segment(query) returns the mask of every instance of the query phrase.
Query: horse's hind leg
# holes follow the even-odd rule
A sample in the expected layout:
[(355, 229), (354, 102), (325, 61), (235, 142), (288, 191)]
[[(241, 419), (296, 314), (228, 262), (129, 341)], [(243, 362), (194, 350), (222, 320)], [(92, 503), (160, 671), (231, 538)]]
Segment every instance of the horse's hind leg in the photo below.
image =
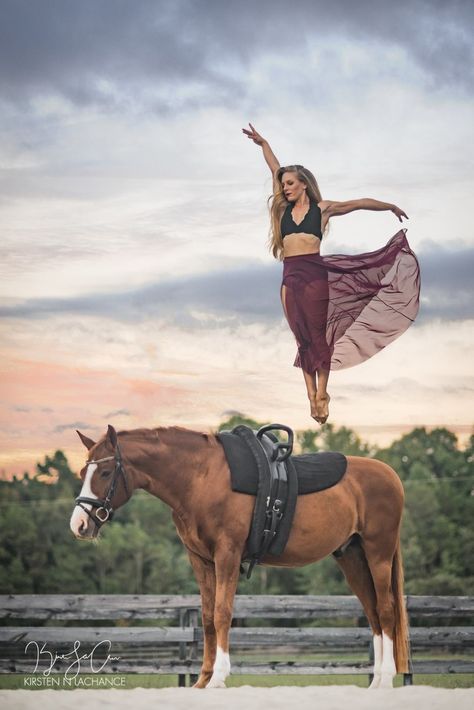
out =
[(374, 585), (377, 602), (377, 613), (382, 631), (382, 638), (374, 637), (374, 651), (376, 646), (382, 651), (382, 663), (380, 669), (380, 680), (377, 687), (388, 688), (393, 688), (393, 679), (397, 672), (394, 655), (395, 613), (395, 601), (392, 586), (392, 570), (396, 547), (396, 540), (393, 545), (387, 545), (382, 549), (379, 541), (369, 541), (365, 540), (363, 544)]
[(374, 659), (373, 680), (369, 688), (373, 689), (379, 686), (381, 678), (382, 654), (382, 632), (377, 611), (377, 599), (372, 576), (364, 551), (361, 546), (360, 540), (356, 538), (342, 554), (335, 556), (336, 561), (342, 570), (349, 585), (360, 601), (368, 620), (374, 636)]

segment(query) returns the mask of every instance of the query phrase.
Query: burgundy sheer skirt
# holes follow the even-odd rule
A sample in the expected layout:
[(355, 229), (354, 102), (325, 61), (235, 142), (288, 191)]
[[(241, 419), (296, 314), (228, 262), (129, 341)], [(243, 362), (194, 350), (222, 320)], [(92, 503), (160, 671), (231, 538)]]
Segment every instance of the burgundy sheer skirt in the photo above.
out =
[(294, 365), (312, 374), (320, 368), (337, 370), (351, 367), (370, 358), (403, 333), (415, 319), (419, 306), (420, 278), (417, 258), (410, 248), (406, 236), (406, 229), (401, 229), (382, 249), (358, 255), (335, 255), (303, 254), (284, 258), (282, 286), (286, 287), (286, 315), (298, 347)]

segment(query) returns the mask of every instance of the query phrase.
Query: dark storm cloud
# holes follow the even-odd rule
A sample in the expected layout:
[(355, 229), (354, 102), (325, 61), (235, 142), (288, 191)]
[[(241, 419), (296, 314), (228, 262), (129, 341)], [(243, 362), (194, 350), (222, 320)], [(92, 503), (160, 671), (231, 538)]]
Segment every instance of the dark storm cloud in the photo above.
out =
[[(46, 318), (52, 315), (75, 315), (108, 317), (118, 321), (137, 322), (151, 318), (159, 318), (187, 329), (230, 326), (243, 322), (276, 323), (283, 317), (279, 296), (282, 264), (274, 263), (241, 268), (242, 267), (153, 284), (126, 292), (92, 295), (67, 299), (33, 299), (12, 307), (0, 308), (0, 318)], [(472, 265), (474, 261), (474, 246), (456, 249), (444, 249), (435, 244), (420, 250), (419, 257), (422, 280), (422, 305), (417, 323), (435, 319), (460, 320), (474, 317), (473, 306), (474, 287), (472, 276)], [(207, 314), (208, 318), (200, 321), (201, 313)]]
[(154, 284), (127, 292), (91, 295), (69, 299), (33, 299), (13, 307), (0, 308), (0, 317), (42, 318), (52, 314), (75, 314), (104, 316), (126, 321), (140, 320), (152, 317), (165, 318), (186, 327), (199, 324), (190, 311), (203, 311), (231, 318), (239, 317), (252, 321), (267, 318), (273, 320), (281, 315), (278, 306), (278, 296), (280, 272), (276, 264), (222, 271)]
[(474, 3), (460, 0), (400, 0), (396, 3), (382, 0), (320, 0), (295, 0), (291, 4), (283, 0), (229, 0), (80, 0), (2, 0), (0, 28), (0, 85), (3, 98), (21, 102), (35, 96), (53, 94), (63, 95), (77, 104), (134, 111), (139, 108), (160, 112), (201, 105), (234, 103), (246, 95), (246, 73), (253, 60), (268, 52), (288, 54), (290, 61), (292, 48), (300, 50), (327, 38), (362, 41), (368, 45), (374, 41), (403, 48), (426, 73), (432, 84), (472, 87), (474, 74), (472, 31), (474, 16)]
[(419, 257), (421, 271), (422, 295), (424, 301), (420, 313), (421, 321), (439, 318), (446, 320), (459, 320), (474, 318), (474, 281), (472, 276), (474, 264), (474, 247), (466, 247), (458, 250), (446, 249), (436, 244), (421, 250)]
[[(184, 80), (188, 84), (197, 81), (208, 90), (214, 90), (222, 100), (237, 89), (227, 76), (224, 81), (210, 59), (206, 41), (193, 17), (197, 10), (193, 3), (182, 0), (159, 2), (152, 0), (45, 0), (37, 3), (26, 0), (3, 0), (3, 20), (0, 25), (0, 84), (3, 97), (15, 100), (51, 93), (65, 96), (77, 105), (95, 104), (100, 107), (132, 108), (135, 100), (140, 99), (142, 90), (146, 88), (177, 89), (177, 83)], [(160, 112), (179, 103), (179, 97), (175, 91), (172, 99), (155, 94), (149, 107)], [(187, 101), (197, 102), (193, 94)]]

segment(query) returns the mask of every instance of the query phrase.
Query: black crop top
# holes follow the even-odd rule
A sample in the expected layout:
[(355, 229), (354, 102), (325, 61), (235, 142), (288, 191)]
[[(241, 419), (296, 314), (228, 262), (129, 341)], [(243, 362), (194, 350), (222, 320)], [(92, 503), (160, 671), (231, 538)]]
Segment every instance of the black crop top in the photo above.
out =
[(300, 224), (296, 224), (293, 219), (291, 214), (294, 204), (290, 203), (287, 207), (281, 219), (281, 234), (283, 238), (289, 234), (302, 232), (313, 235), (322, 240), (321, 223), (321, 210), (317, 204), (310, 199), (310, 208)]

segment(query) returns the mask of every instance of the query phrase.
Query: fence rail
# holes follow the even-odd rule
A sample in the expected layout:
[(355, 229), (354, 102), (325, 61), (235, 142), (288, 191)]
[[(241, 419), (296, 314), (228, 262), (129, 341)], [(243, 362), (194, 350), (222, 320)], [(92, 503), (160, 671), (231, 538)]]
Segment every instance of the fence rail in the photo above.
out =
[[(58, 655), (71, 651), (74, 642), (80, 642), (82, 654), (105, 640), (111, 641), (111, 654), (124, 653), (119, 659), (107, 662), (101, 673), (140, 673), (177, 674), (181, 685), (199, 673), (198, 656), (202, 647), (203, 631), (199, 625), (200, 597), (195, 595), (0, 595), (0, 662), (0, 673), (32, 673), (35, 663), (31, 657), (24, 657), (28, 642), (44, 645)], [(367, 627), (358, 626), (365, 617), (357, 598), (349, 596), (237, 595), (233, 612), (238, 625), (231, 629), (231, 650), (260, 649), (267, 655), (270, 649), (289, 656), (311, 649), (313, 653), (370, 651), (371, 633)], [(459, 654), (474, 653), (474, 605), (474, 597), (448, 596), (433, 597), (408, 595), (406, 601), (411, 624), (411, 641), (414, 654), (412, 673), (474, 673), (474, 663), (468, 659), (445, 660), (416, 658), (418, 651), (446, 650)], [(234, 660), (231, 667), (234, 674), (262, 675), (301, 674), (370, 674), (370, 661), (272, 660), (265, 661)], [(252, 626), (256, 619), (305, 620), (336, 620), (337, 626), (289, 626)], [(102, 622), (119, 622), (114, 626), (70, 626), (69, 622)], [(57, 673), (63, 672), (70, 663), (67, 659), (56, 659), (53, 670)], [(414, 624), (428, 620), (437, 622), (437, 626), (418, 626)], [(142, 625), (157, 620), (171, 625)], [(38, 666), (39, 671), (47, 665), (45, 658)], [(411, 682), (411, 674), (406, 674), (405, 682)]]
[[(76, 640), (83, 644), (93, 645), (104, 639), (109, 639), (114, 646), (118, 644), (144, 647), (153, 647), (171, 643), (197, 643), (202, 646), (203, 637), (202, 628), (162, 627), (95, 627), (91, 628), (77, 627), (49, 627), (0, 627), (0, 644), (23, 646), (31, 641), (54, 645), (55, 650), (63, 651), (71, 645), (71, 639)], [(350, 649), (359, 648), (371, 642), (372, 634), (368, 628), (307, 627), (303, 628), (248, 627), (231, 629), (230, 636), (231, 646), (248, 648), (257, 647), (296, 645), (303, 648), (334, 649)], [(416, 650), (438, 648), (454, 648), (459, 651), (474, 649), (474, 628), (466, 627), (438, 627), (420, 628), (412, 628), (410, 636), (412, 648)]]
[[(69, 620), (97, 620), (179, 618), (180, 611), (201, 608), (200, 595), (115, 595), (0, 595), (0, 618), (44, 620), (48, 619)], [(358, 600), (355, 596), (339, 595), (320, 596), (312, 595), (236, 595), (233, 618), (283, 618), (316, 619), (323, 617), (346, 618), (363, 617), (364, 613)], [(418, 596), (406, 595), (407, 610), (410, 616), (461, 618), (474, 615), (474, 597), (464, 596)]]

